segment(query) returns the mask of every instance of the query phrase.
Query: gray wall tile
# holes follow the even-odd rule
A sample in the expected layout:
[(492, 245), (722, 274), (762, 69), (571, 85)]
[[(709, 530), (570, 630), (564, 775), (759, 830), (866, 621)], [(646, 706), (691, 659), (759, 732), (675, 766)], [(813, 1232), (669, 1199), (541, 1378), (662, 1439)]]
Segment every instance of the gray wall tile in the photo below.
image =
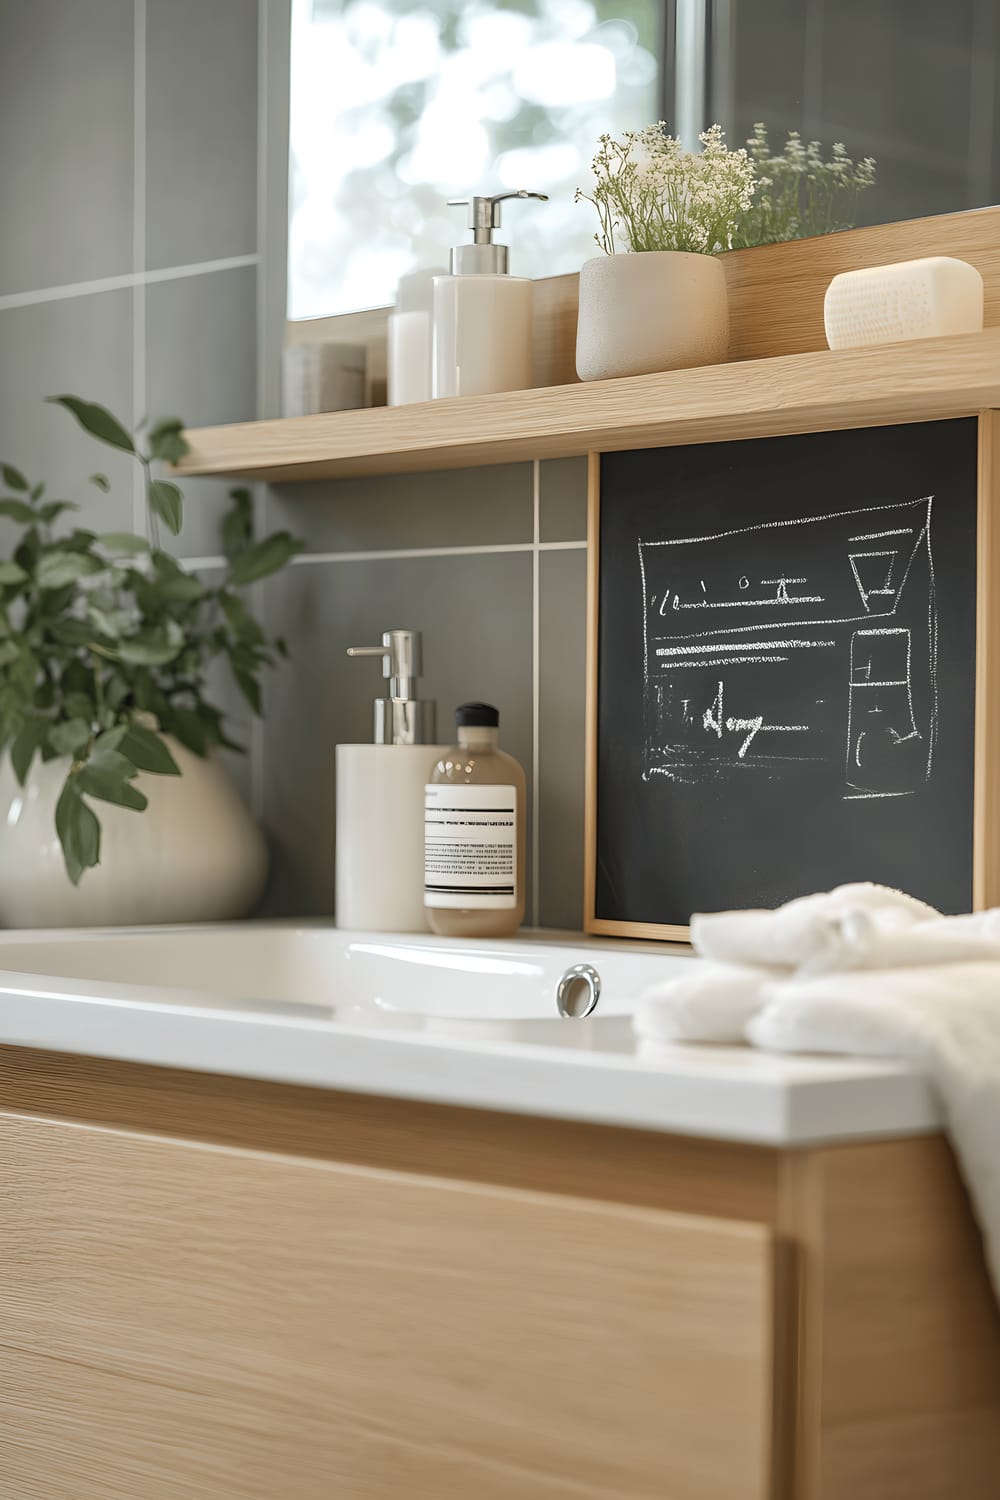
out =
[(438, 700), (441, 741), (450, 741), (453, 708), (464, 699), (486, 699), (501, 708), (501, 743), (531, 772), (531, 560), (529, 555), (509, 554), (297, 566), (263, 587), (267, 626), (286, 637), (294, 656), (265, 685), (265, 822), (278, 862), (267, 908), (275, 914), (328, 914), (333, 911), (334, 827), (334, 750), (336, 743), (371, 741), (371, 704), (382, 688), (377, 663), (348, 660), (344, 654), (347, 645), (377, 643), (383, 629), (410, 625), (424, 631), (425, 694)]
[(543, 926), (579, 929), (582, 924), (583, 880), (583, 831), (585, 736), (586, 551), (544, 552), (540, 558), (539, 620), (540, 668), (539, 756), (540, 808), (540, 921)]
[(0, 202), (3, 206), (3, 227), (0, 236), (0, 295), (118, 275), (132, 270), (133, 96), (133, 0), (93, 0), (69, 5), (63, 0), (0, 0)]
[(430, 547), (531, 543), (533, 531), (533, 476), (530, 462), (513, 465), (300, 484), (276, 488), (268, 493), (268, 523), (288, 528), (307, 541), (310, 551), (335, 552)]
[(542, 461), (540, 465), (539, 495), (540, 501), (540, 541), (566, 541), (587, 539), (587, 521), (588, 463), (586, 456)]
[[(146, 381), (147, 411), (152, 419), (178, 414), (191, 426), (214, 425), (253, 419), (256, 400), (256, 269), (247, 267), (156, 283), (146, 289), (147, 324), (146, 341), (147, 368)], [(163, 540), (172, 550), (186, 556), (210, 555), (219, 551), (218, 520), (228, 503), (229, 482), (190, 480), (182, 485), (187, 501), (184, 526), (180, 538)]]
[[(132, 465), (125, 456), (87, 436), (68, 412), (43, 403), (49, 395), (72, 394), (106, 405), (128, 426), (132, 404), (132, 300), (130, 291), (122, 290), (0, 311), (0, 457), (22, 469), (31, 480), (44, 480), (52, 497), (81, 501), (80, 523), (99, 529), (132, 529)], [(85, 481), (95, 471), (105, 472), (112, 481), (112, 492), (105, 496)]]
[(147, 0), (147, 268), (155, 269), (253, 253), (257, 243), (257, 0)]

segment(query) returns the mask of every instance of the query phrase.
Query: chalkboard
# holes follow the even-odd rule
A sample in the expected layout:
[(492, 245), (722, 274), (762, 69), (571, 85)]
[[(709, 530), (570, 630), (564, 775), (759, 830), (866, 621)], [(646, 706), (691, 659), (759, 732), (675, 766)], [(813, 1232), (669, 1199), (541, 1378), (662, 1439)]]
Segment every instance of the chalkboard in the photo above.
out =
[(949, 913), (972, 907), (977, 573), (977, 418), (608, 454), (600, 457), (597, 590), (596, 836), (591, 927), (639, 923), (684, 927), (693, 911), (769, 905), (846, 881), (871, 880), (902, 888)]

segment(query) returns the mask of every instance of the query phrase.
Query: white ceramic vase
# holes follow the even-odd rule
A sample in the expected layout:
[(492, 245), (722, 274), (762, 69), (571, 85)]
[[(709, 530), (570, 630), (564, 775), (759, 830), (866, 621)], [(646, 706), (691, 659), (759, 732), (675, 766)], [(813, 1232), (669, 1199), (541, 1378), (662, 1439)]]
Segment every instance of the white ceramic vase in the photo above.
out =
[(141, 814), (100, 801), (93, 804), (102, 825), (101, 864), (85, 872), (77, 888), (69, 882), (55, 828), (55, 807), (68, 767), (67, 759), (34, 762), (25, 787), (19, 786), (7, 755), (0, 765), (0, 926), (23, 928), (140, 925), (233, 919), (250, 914), (262, 893), (269, 863), (264, 839), (217, 759), (198, 757), (168, 735), (162, 736), (182, 773), (179, 777), (141, 774), (132, 783), (148, 797), (148, 806)]
[(723, 362), (728, 354), (729, 323), (725, 275), (721, 262), (714, 256), (684, 252), (666, 251), (602, 255), (586, 261), (581, 269), (576, 364), (581, 380), (587, 381), (642, 374)]

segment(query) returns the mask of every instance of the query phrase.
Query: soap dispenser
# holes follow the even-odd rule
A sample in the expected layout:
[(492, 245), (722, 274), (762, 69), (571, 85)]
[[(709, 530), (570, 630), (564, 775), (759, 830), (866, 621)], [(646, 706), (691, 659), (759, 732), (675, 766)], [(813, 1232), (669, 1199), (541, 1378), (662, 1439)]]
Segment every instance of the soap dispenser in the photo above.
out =
[(475, 196), (467, 200), (449, 200), (450, 206), (468, 206), (473, 241), (451, 249), (451, 274), (433, 279), (432, 390), (433, 397), (473, 396), (532, 387), (532, 349), (533, 281), (509, 275), (509, 247), (493, 242), (493, 231), (501, 226), (501, 202), (512, 199), (548, 200), (545, 194), (521, 190), (489, 196)]
[(374, 701), (373, 744), (341, 744), (336, 747), (336, 920), (338, 927), (356, 930), (412, 932), (428, 930), (424, 904), (424, 789), (431, 769), (447, 747), (435, 743), (436, 703), (418, 697), (418, 680), (422, 671), (421, 635), (419, 631), (399, 629), (383, 632), (381, 646), (348, 648), (350, 657), (380, 657), (389, 692)]

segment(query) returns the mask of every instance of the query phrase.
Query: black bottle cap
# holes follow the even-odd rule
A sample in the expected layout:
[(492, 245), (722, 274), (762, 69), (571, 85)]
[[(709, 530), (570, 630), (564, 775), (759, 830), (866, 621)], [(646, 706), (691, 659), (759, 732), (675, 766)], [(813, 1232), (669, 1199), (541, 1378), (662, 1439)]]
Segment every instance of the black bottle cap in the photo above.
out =
[(499, 724), (499, 712), (497, 708), (489, 704), (478, 702), (471, 702), (460, 705), (456, 710), (455, 717), (457, 727), (489, 727), (496, 728)]

